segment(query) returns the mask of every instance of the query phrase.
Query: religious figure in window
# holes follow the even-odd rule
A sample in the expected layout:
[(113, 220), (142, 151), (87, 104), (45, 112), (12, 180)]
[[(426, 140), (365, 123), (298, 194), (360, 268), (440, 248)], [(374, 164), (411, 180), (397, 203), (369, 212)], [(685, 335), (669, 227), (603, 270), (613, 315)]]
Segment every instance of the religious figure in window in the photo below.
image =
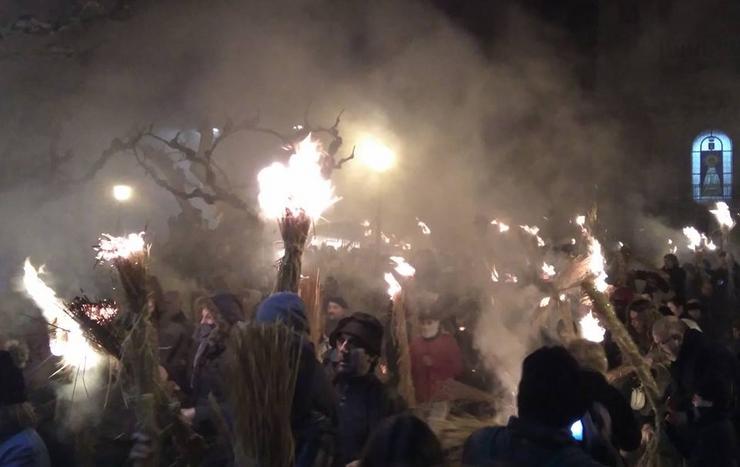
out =
[(721, 196), (723, 192), (722, 189), (722, 182), (717, 167), (720, 163), (720, 155), (713, 153), (705, 153), (704, 161), (705, 171), (702, 182), (702, 196)]

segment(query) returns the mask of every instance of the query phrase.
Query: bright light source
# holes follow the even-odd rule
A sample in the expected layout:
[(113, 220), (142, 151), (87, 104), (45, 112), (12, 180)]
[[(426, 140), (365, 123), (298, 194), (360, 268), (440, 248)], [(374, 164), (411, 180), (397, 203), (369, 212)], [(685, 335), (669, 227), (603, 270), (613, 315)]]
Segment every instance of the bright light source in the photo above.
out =
[(381, 173), (390, 169), (395, 163), (395, 155), (391, 149), (376, 138), (371, 136), (366, 136), (360, 140), (356, 147), (355, 154), (359, 161), (375, 172)]
[(133, 190), (131, 186), (127, 185), (114, 185), (112, 191), (113, 197), (120, 202), (126, 202), (131, 198), (133, 194)]

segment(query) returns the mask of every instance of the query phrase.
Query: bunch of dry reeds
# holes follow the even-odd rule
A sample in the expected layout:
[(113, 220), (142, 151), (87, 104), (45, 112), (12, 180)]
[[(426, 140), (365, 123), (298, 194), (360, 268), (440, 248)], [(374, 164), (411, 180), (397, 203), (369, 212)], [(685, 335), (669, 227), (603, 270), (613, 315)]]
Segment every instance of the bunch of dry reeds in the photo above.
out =
[(289, 467), (293, 465), (294, 445), (291, 428), (291, 410), (297, 379), (301, 351), (300, 338), (284, 324), (237, 323), (232, 329), (227, 350), (227, 372), (235, 378), (229, 386), (227, 395), (234, 414), (233, 446), (236, 466)]
[(65, 312), (78, 323), (88, 341), (99, 350), (117, 359), (120, 359), (121, 349), (120, 339), (117, 334), (116, 322), (118, 311), (118, 306), (113, 300), (107, 299), (95, 302), (83, 295), (75, 297), (71, 302), (65, 305)]
[(647, 401), (654, 415), (655, 425), (655, 435), (650, 440), (640, 465), (649, 466), (659, 466), (658, 445), (663, 424), (664, 410), (658, 402), (660, 396), (657, 383), (651, 371), (651, 367), (641, 355), (637, 346), (624, 325), (617, 316), (611, 304), (605, 295), (597, 290), (592, 281), (583, 281), (582, 286), (583, 290), (593, 303), (593, 309), (602, 324), (611, 334), (620, 351), (627, 361), (635, 370), (637, 376), (644, 390)]
[(301, 280), (299, 285), (300, 295), (306, 306), (306, 314), (308, 319), (310, 334), (310, 338), (315, 347), (318, 348), (321, 342), (323, 335), (325, 326), (322, 307), (322, 302), (320, 277), (320, 271), (317, 266), (316, 272), (307, 279)]
[(278, 267), (277, 280), (275, 291), (283, 291), (298, 292), (302, 266), (302, 257), (311, 224), (311, 220), (302, 210), (297, 214), (293, 213), (287, 208), (285, 215), (278, 221), (284, 246), (284, 256), (279, 260)]
[(404, 399), (409, 407), (413, 407), (416, 405), (415, 392), (412, 375), (409, 338), (408, 334), (407, 319), (407, 308), (405, 305), (405, 294), (403, 290), (394, 296), (390, 303), (392, 310), (393, 336), (398, 350), (398, 361), (397, 366), (399, 374), (399, 382), (398, 389), (399, 393)]

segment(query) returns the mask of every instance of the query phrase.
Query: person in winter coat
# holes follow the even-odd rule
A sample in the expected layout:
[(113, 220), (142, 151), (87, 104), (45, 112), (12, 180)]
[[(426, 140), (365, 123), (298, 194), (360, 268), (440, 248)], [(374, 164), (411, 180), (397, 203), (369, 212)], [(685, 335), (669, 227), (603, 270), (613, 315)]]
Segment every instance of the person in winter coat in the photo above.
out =
[(369, 439), (363, 452), (359, 467), (439, 467), (445, 465), (445, 458), (441, 444), (437, 437), (425, 422), (411, 414), (404, 413), (390, 417), (380, 423)]
[(331, 465), (334, 458), (337, 418), (337, 408), (332, 387), (317, 359), (313, 345), (309, 339), (309, 326), (305, 311), (305, 305), (297, 294), (290, 292), (279, 292), (271, 295), (258, 306), (255, 318), (256, 322), (265, 324), (281, 322), (294, 331), (295, 345), (301, 346), (301, 351), (296, 385), (291, 412), (291, 424), (295, 445), (295, 467), (318, 467)]
[(517, 395), (518, 417), (511, 417), (506, 426), (484, 428), (473, 433), (464, 446), (462, 464), (466, 466), (490, 466), (515, 465), (519, 467), (551, 466), (586, 467), (598, 467), (602, 465), (589, 456), (577, 443), (571, 434), (570, 427), (586, 413), (590, 403), (584, 391), (582, 371), (575, 359), (562, 347), (542, 347), (525, 358)]
[(10, 353), (6, 351), (0, 351), (0, 467), (50, 467), (50, 461), (46, 446), (41, 438), (33, 427), (35, 423), (35, 416), (32, 406), (27, 402), (25, 384), (21, 370), (16, 366)]
[(334, 388), (338, 401), (338, 437), (337, 456), (335, 465), (342, 466), (359, 459), (364, 446), (373, 430), (386, 418), (400, 412), (405, 408), (402, 400), (388, 389), (374, 374), (375, 369), (380, 355), (383, 336), (383, 328), (380, 322), (369, 314), (356, 312), (340, 321), (330, 337), (331, 348), (336, 349), (334, 362), (335, 372)]
[(435, 394), (440, 385), (446, 381), (461, 376), (464, 368), (461, 351), (454, 337), (449, 334), (441, 332), (440, 323), (440, 316), (438, 309), (420, 314), (420, 331), (421, 335), (413, 340), (410, 345), (411, 369), (417, 403), (424, 403), (432, 401)]
[[(709, 340), (704, 333), (688, 328), (685, 323), (675, 317), (665, 317), (654, 324), (652, 333), (655, 341), (668, 356), (672, 363), (669, 369), (673, 380), (667, 391), (668, 401), (668, 432), (674, 444), (678, 449), (692, 438), (701, 417), (697, 417), (695, 401), (698, 394), (701, 400), (710, 386), (721, 383), (725, 385), (728, 399), (726, 406), (737, 407), (739, 373), (737, 360), (727, 349), (716, 343)], [(710, 400), (718, 399), (719, 396), (706, 397)], [(705, 417), (703, 424), (709, 419)]]
[(218, 431), (216, 420), (209, 398), (212, 395), (221, 407), (225, 416), (229, 418), (230, 411), (226, 402), (225, 387), (227, 376), (224, 369), (224, 355), (229, 334), (233, 325), (244, 319), (240, 303), (237, 297), (228, 293), (222, 293), (200, 301), (201, 317), (200, 324), (195, 333), (195, 352), (192, 362), (190, 384), (191, 406), (182, 410), (182, 415), (192, 423), (193, 429), (205, 439), (209, 446), (202, 465), (211, 466), (229, 465), (233, 462), (231, 449)]

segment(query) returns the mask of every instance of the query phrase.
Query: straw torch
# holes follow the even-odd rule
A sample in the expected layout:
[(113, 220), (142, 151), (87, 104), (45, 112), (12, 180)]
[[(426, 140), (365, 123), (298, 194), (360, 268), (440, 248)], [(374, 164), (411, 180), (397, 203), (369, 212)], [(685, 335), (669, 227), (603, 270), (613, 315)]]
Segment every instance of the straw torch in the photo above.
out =
[(284, 245), (284, 255), (279, 261), (275, 290), (297, 292), (301, 274), (302, 256), (312, 223), (319, 218), (323, 212), (337, 201), (331, 181), (323, 176), (321, 168), (322, 152), (318, 141), (313, 140), (309, 134), (303, 141), (296, 145), (296, 151), (290, 157), (287, 165), (276, 162), (261, 170), (258, 175), (258, 179), (260, 190), (258, 198), (261, 210), (265, 217), (277, 220)]
[[(383, 276), (388, 286), (387, 292), (390, 298), (391, 315), (393, 334), (394, 339), (397, 345), (398, 352), (399, 392), (410, 408), (416, 405), (415, 394), (412, 376), (410, 350), (407, 323), (407, 309), (405, 305), (405, 293), (401, 284), (393, 273), (389, 272)], [(401, 257), (391, 257), (396, 264), (395, 271), (400, 277), (409, 278), (415, 274), (415, 269)]]

